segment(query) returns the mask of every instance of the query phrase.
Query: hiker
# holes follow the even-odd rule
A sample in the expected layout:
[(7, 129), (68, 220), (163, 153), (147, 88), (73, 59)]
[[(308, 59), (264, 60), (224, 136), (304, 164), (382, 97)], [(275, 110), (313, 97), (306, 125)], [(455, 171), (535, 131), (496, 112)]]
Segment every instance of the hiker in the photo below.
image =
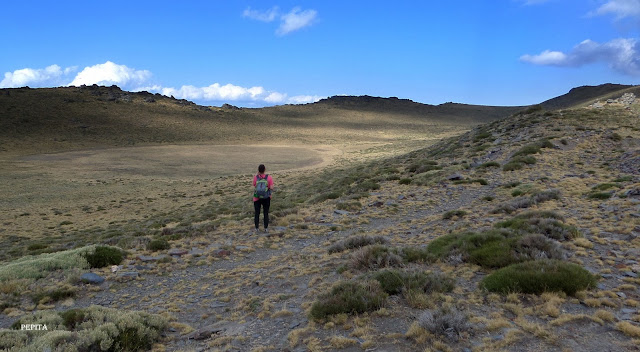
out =
[(269, 214), (268, 216), (273, 185), (273, 180), (271, 176), (265, 173), (265, 165), (260, 164), (258, 168), (258, 174), (255, 175), (253, 179), (254, 192), (253, 199), (255, 213), (254, 218), (255, 228), (255, 232), (259, 233), (259, 216), (261, 207), (263, 207), (264, 217), (263, 221), (264, 225), (264, 232), (268, 234)]

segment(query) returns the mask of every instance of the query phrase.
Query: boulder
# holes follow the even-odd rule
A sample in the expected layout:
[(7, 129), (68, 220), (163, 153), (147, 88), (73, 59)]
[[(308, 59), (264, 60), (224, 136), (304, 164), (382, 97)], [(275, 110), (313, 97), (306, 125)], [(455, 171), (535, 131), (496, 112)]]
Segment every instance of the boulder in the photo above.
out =
[(85, 283), (90, 284), (98, 285), (104, 282), (106, 280), (102, 277), (94, 273), (84, 273), (80, 278), (81, 281)]

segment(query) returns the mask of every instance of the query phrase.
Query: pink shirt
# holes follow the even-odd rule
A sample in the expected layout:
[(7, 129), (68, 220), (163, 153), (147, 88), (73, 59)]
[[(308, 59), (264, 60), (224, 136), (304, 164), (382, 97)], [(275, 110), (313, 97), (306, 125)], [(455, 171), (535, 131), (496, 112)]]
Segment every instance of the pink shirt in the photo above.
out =
[[(272, 175), (267, 175), (267, 181), (269, 190), (271, 190), (273, 187), (273, 180), (271, 176)], [(265, 175), (263, 174), (258, 174), (253, 177), (253, 187), (255, 188), (257, 181), (257, 179), (258, 175)], [(259, 198), (253, 197), (253, 200), (254, 202), (259, 200)], [(271, 198), (271, 194), (270, 197), (268, 198)]]

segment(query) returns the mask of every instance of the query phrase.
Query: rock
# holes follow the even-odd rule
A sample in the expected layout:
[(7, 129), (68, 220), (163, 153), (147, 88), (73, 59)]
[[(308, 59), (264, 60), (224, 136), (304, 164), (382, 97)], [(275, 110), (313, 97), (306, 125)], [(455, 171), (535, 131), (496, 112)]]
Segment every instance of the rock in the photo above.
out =
[(218, 328), (215, 324), (213, 325), (209, 325), (199, 329), (191, 333), (188, 337), (189, 339), (198, 340), (202, 340), (206, 339), (210, 337), (214, 334), (217, 334), (224, 330), (223, 328), (219, 327)]
[(122, 273), (118, 273), (117, 277), (120, 278), (125, 278), (134, 279), (139, 277), (139, 273), (137, 272), (120, 272)]
[(451, 175), (446, 178), (451, 181), (462, 180), (463, 178), (463, 176), (458, 173), (455, 173)]
[(638, 276), (637, 274), (631, 271), (625, 271), (623, 274), (628, 277), (637, 278)]
[(626, 294), (622, 292), (618, 292), (616, 293), (620, 298), (625, 299), (627, 298)]
[(181, 256), (186, 254), (189, 252), (185, 249), (181, 248), (173, 248), (168, 251), (169, 256), (170, 255), (175, 256)]
[(167, 255), (162, 254), (162, 255), (155, 256), (151, 256), (139, 255), (137, 257), (140, 261), (147, 262), (158, 261), (168, 257), (167, 256)]
[(85, 283), (92, 284), (100, 284), (104, 282), (105, 280), (104, 278), (94, 273), (84, 273), (80, 278), (81, 281)]
[(369, 204), (369, 207), (380, 207), (384, 205), (384, 203), (380, 201), (376, 201), (374, 202)]
[(344, 215), (349, 215), (349, 212), (344, 210), (334, 210), (335, 215), (336, 214), (346, 216)]
[(189, 254), (196, 257), (202, 256), (204, 253), (205, 252), (201, 249), (196, 248), (192, 248), (190, 252), (189, 250)]
[(218, 250), (214, 250), (212, 254), (217, 257), (223, 257), (228, 256), (232, 253), (228, 250), (222, 249), (216, 249)]

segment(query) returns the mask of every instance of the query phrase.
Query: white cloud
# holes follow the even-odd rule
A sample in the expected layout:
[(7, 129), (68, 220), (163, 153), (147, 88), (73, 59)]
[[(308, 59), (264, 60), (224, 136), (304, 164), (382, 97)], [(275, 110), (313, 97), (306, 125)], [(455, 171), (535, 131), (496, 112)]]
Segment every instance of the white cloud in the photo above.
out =
[(519, 0), (525, 4), (523, 5), (536, 5), (548, 2), (551, 0)]
[(244, 10), (242, 16), (251, 19), (269, 23), (274, 21), (279, 17), (280, 23), (276, 31), (276, 34), (282, 36), (314, 24), (317, 16), (317, 11), (311, 9), (307, 10), (303, 10), (299, 7), (293, 8), (290, 12), (283, 14), (280, 13), (279, 8), (274, 6), (270, 9), (263, 11), (255, 10), (249, 7)]
[(627, 17), (640, 17), (640, 0), (610, 0), (601, 6), (593, 13), (590, 15), (606, 15), (611, 14), (615, 15), (617, 19), (621, 19)]
[(0, 87), (7, 88), (13, 88), (27, 86), (39, 87), (52, 86), (58, 86), (64, 84), (68, 76), (78, 68), (74, 67), (70, 67), (63, 69), (59, 66), (54, 64), (43, 69), (38, 69), (26, 68), (17, 70), (13, 72), (5, 72), (3, 81), (0, 81)]
[(546, 50), (540, 54), (536, 55), (524, 55), (520, 58), (522, 61), (538, 65), (559, 65), (566, 61), (566, 55), (562, 52)]
[(603, 43), (598, 43), (591, 40), (586, 40), (577, 45), (568, 53), (547, 50), (538, 55), (523, 55), (520, 59), (521, 61), (538, 65), (549, 65), (565, 67), (577, 67), (592, 63), (601, 62), (607, 63), (610, 67), (619, 72), (627, 75), (640, 76), (640, 44), (636, 39), (630, 38), (622, 38)]
[(243, 17), (245, 17), (256, 20), (264, 22), (271, 22), (275, 20), (279, 12), (277, 7), (275, 6), (270, 9), (265, 11), (254, 10), (249, 7), (243, 11)]
[(279, 27), (276, 32), (279, 35), (285, 35), (292, 32), (311, 25), (313, 24), (316, 18), (317, 14), (317, 10), (306, 10), (302, 11), (299, 7), (294, 8), (288, 13), (281, 16), (281, 23)]
[(203, 87), (197, 87), (190, 85), (185, 85), (178, 89), (175, 88), (149, 87), (148, 91), (158, 92), (166, 96), (172, 96), (178, 99), (182, 99), (213, 102), (250, 102), (264, 104), (300, 104), (314, 102), (323, 98), (316, 96), (296, 96), (290, 97), (285, 93), (270, 91), (258, 86), (247, 88), (230, 84), (222, 85), (216, 83), (209, 86)]
[(134, 86), (138, 86), (147, 82), (151, 76), (151, 72), (146, 70), (136, 70), (123, 65), (119, 65), (107, 60), (104, 64), (99, 64), (84, 68), (74, 79), (69, 85), (71, 86), (90, 85), (94, 84), (108, 86), (114, 84), (124, 88)]

